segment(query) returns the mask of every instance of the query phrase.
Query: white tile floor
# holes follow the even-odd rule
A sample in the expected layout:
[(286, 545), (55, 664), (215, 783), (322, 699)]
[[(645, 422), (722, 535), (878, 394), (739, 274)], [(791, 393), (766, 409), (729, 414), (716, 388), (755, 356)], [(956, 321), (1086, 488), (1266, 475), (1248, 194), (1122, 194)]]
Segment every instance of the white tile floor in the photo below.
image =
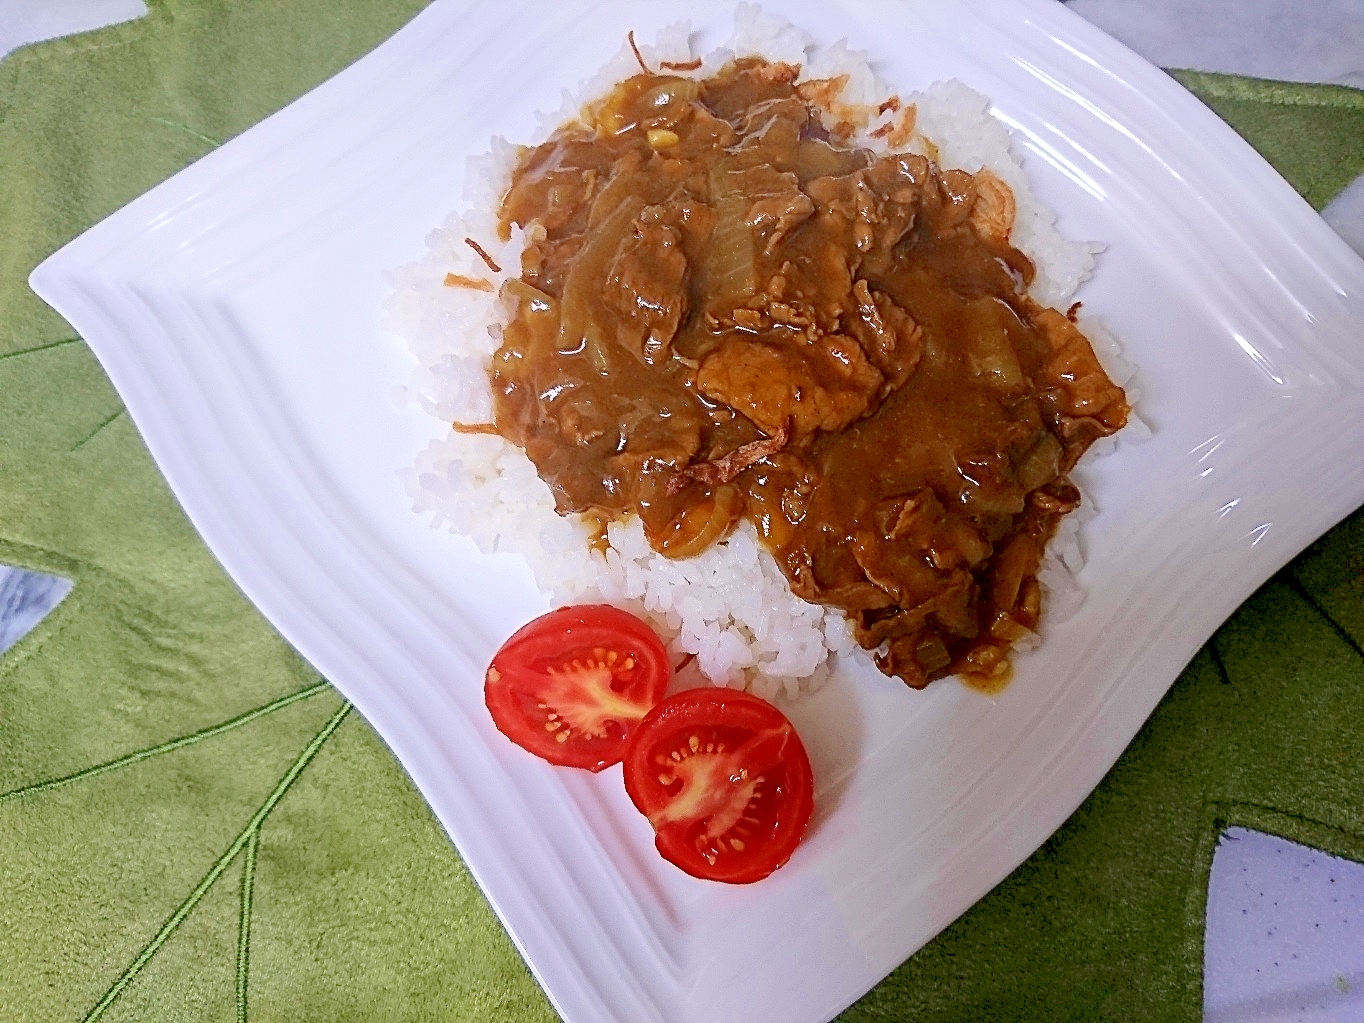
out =
[(0, 655), (35, 627), (70, 591), (73, 586), (69, 580), (0, 565)]
[[(1364, 866), (1246, 829), (1230, 829), (1218, 846), (1210, 879), (1205, 946), (1205, 1023), (1361, 1023), (1364, 1019)], [(1071, 7), (1158, 65), (1303, 81), (1332, 82), (1364, 88), (1364, 0), (1072, 0)], [(146, 10), (141, 0), (0, 0), (0, 56), (21, 43), (88, 29), (138, 16)], [(70, 584), (0, 566), (0, 652), (5, 651), (65, 595)], [(1364, 254), (1364, 181), (1361, 177), (1323, 215), (1356, 250)]]
[(1205, 943), (1205, 1023), (1356, 1023), (1364, 1019), (1364, 864), (1333, 857), (1281, 839), (1234, 827), (1225, 834), (1215, 855), (1210, 881)]
[(0, 56), (24, 43), (82, 32), (141, 16), (147, 9), (143, 0), (0, 0)]
[(1307, 82), (1327, 82), (1364, 88), (1364, 3), (1355, 0), (1099, 0), (1070, 0), (1069, 7), (1158, 66), (1250, 75), (1254, 77)]

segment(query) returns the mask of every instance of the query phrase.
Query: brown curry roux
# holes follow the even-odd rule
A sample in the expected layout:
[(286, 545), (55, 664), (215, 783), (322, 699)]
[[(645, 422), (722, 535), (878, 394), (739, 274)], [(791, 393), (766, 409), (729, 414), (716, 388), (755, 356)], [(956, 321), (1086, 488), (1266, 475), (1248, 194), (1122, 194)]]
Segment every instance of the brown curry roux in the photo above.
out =
[(669, 557), (695, 555), (748, 517), (801, 597), (842, 608), (883, 671), (917, 687), (948, 673), (995, 679), (1007, 673), (1009, 645), (1037, 625), (1042, 603), (1036, 573), (1044, 546), (1080, 494), (1065, 476), (1092, 441), (1124, 426), (1129, 407), (1070, 318), (1027, 297), (1034, 266), (1008, 242), (1014, 203), (1008, 187), (988, 172), (941, 171), (922, 155), (879, 155), (841, 143), (824, 128), (813, 88), (795, 85), (796, 68), (748, 58), (706, 80), (638, 74), (521, 160), (501, 209), (501, 224), (530, 228), (520, 278), (504, 286), (512, 310), (492, 366), (497, 430), (527, 451), (563, 512), (640, 516), (652, 546)]

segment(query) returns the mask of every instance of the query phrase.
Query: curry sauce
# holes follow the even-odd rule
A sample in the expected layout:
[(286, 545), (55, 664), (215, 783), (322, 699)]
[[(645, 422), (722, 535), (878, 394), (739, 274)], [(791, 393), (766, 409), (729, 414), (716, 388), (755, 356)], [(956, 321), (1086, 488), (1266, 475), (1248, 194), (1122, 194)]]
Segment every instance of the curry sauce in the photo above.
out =
[(1045, 544), (1081, 497), (1066, 475), (1091, 442), (1124, 426), (1129, 406), (1070, 317), (1027, 296), (1034, 265), (1008, 242), (1015, 202), (1009, 187), (989, 172), (941, 171), (923, 155), (875, 153), (846, 143), (847, 125), (825, 126), (816, 83), (797, 84), (795, 67), (747, 58), (704, 80), (648, 73), (634, 76), (521, 159), (500, 210), (502, 229), (526, 228), (521, 275), (503, 286), (509, 313), (491, 369), (496, 429), (523, 448), (553, 492), (559, 513), (640, 517), (652, 547), (671, 558), (697, 554), (748, 518), (801, 598), (841, 608), (882, 671), (917, 687), (949, 672), (996, 680), (1007, 674), (1009, 647), (1038, 624), (1042, 598), (1036, 574)]

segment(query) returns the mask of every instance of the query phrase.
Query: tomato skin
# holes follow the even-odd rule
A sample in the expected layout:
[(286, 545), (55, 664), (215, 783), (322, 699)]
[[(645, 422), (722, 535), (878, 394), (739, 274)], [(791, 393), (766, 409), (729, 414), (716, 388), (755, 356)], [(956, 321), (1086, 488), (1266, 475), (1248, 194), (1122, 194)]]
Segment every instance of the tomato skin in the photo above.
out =
[(665, 693), (671, 675), (668, 654), (655, 632), (637, 617), (610, 605), (580, 605), (556, 609), (528, 623), (511, 636), (495, 654), (485, 676), (485, 702), (498, 729), (520, 747), (554, 764), (597, 772), (622, 760), (635, 726)]
[(708, 686), (677, 693), (655, 706), (636, 728), (624, 764), (625, 788), (635, 806), (651, 821), (659, 854), (687, 873), (700, 878), (738, 884), (761, 880), (789, 860), (805, 831), (813, 811), (813, 778), (808, 757), (793, 727), (776, 707), (747, 692)]

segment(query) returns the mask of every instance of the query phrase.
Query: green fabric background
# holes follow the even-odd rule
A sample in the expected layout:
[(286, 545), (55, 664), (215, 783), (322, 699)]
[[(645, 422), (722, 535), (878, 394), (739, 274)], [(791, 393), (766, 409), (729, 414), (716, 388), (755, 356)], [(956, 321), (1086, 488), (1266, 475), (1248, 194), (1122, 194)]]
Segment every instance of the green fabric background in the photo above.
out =
[[(148, 19), (15, 53), (0, 64), (0, 560), (73, 578), (74, 592), (0, 662), (0, 1020), (552, 1020), (554, 1015), (408, 778), (363, 720), (301, 661), (233, 587), (181, 514), (89, 350), (25, 285), (32, 266), (89, 225), (337, 71), (400, 27), (422, 5), (416, 0), (152, 1)], [(1197, 1020), (1201, 1013), (1202, 928), (1207, 875), (1217, 834), (1233, 822), (1364, 859), (1364, 516), (1356, 512), (1251, 598), (1192, 662), (1108, 778), (1044, 847), (976, 907), (842, 1016), (843, 1020)], [(1355, 91), (1184, 74), (1180, 77), (1250, 139), (1318, 208), (1364, 169), (1364, 105)]]

